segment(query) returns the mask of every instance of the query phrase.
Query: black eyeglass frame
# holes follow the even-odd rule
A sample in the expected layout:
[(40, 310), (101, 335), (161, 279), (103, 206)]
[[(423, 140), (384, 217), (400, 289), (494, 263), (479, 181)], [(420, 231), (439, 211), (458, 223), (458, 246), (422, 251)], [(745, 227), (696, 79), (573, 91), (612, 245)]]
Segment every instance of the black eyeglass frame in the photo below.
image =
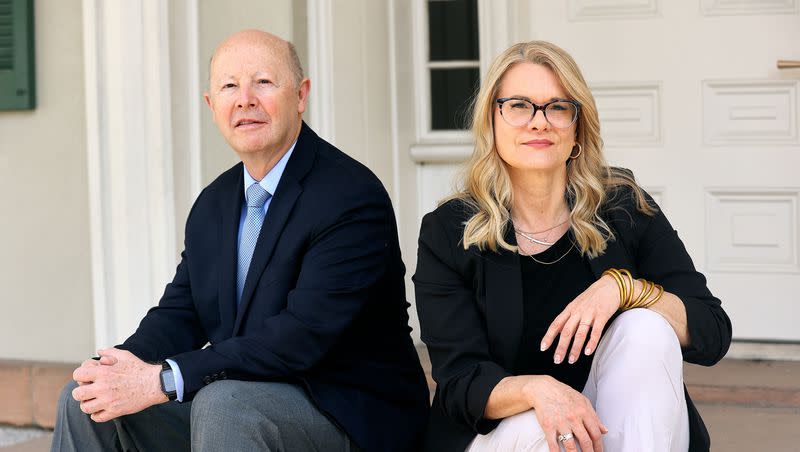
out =
[[(494, 101), (499, 105), (501, 115), (508, 124), (508, 121), (503, 114), (502, 106), (505, 102), (513, 100), (529, 102), (533, 107), (533, 111), (529, 120), (525, 124), (518, 126), (511, 125), (514, 127), (521, 127), (531, 122), (538, 111), (541, 110), (546, 121), (555, 128), (564, 129), (573, 125), (577, 121), (581, 108), (581, 104), (577, 101), (566, 99), (554, 99), (542, 105), (539, 105), (525, 98), (511, 97), (499, 98)], [(569, 125), (562, 127), (555, 126), (547, 117), (545, 108), (546, 109), (549, 105), (561, 102), (566, 102), (574, 105), (576, 109), (574, 118)]]

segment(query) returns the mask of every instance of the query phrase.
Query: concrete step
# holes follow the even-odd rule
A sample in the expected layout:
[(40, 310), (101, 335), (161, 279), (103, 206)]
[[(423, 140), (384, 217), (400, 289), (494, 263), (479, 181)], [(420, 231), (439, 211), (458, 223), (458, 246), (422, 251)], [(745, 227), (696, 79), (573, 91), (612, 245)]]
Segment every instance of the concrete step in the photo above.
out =
[(759, 361), (724, 359), (713, 367), (705, 367), (689, 364), (685, 365), (684, 378), (693, 400), (700, 404), (720, 404), (770, 408), (800, 408), (800, 362), (780, 361)]
[[(714, 451), (758, 451), (765, 450), (788, 451), (800, 451), (800, 362), (736, 360), (726, 358), (711, 368), (685, 364), (685, 381), (690, 393), (706, 423), (712, 438)], [(13, 419), (37, 419), (41, 424), (52, 425), (54, 418), (54, 409), (56, 390), (69, 375), (69, 366), (56, 366), (45, 369), (30, 367), (29, 373), (21, 375), (17, 372), (19, 367), (13, 368), (6, 363), (6, 367), (0, 366), (0, 380), (16, 384), (3, 387), (8, 402), (26, 391), (42, 393), (33, 389), (37, 378), (46, 377), (48, 384), (42, 386), (47, 390), (48, 397), (35, 397), (42, 406), (37, 410), (33, 409), (33, 398), (16, 402), (30, 406), (28, 413), (20, 417), (18, 412)], [(22, 443), (0, 448), (1, 452), (35, 452), (48, 450), (52, 435), (46, 432), (44, 436)], [(426, 350), (422, 347), (419, 352), (432, 392), (435, 385), (430, 376), (430, 362)]]
[[(765, 361), (724, 359), (716, 365), (711, 367), (688, 364), (684, 364), (684, 381), (693, 400), (699, 404), (720, 404), (770, 408), (800, 408), (800, 361)], [(432, 394), (435, 389), (435, 383), (432, 378), (430, 361), (426, 348), (420, 347), (418, 351)]]
[[(725, 359), (713, 367), (684, 364), (684, 377), (688, 390), (706, 424), (712, 439), (712, 451), (800, 451), (800, 361), (765, 361)], [(426, 350), (420, 347), (419, 352), (432, 393), (436, 386), (430, 375), (430, 361)]]
[(4, 447), (0, 447), (0, 451), (5, 452), (46, 452), (50, 450), (52, 439), (52, 433), (49, 432), (34, 439)]
[(767, 451), (796, 452), (800, 451), (800, 409), (794, 408), (770, 408), (715, 404), (711, 405), (699, 404), (697, 407), (708, 428), (712, 443), (711, 451), (729, 451), (756, 452)]

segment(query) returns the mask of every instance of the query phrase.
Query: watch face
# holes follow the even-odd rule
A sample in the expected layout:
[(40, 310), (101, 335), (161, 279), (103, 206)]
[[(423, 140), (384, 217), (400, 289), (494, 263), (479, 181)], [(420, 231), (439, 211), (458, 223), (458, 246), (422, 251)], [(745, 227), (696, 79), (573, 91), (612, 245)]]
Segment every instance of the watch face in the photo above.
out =
[(172, 370), (165, 370), (161, 372), (162, 385), (164, 393), (171, 393), (176, 391), (175, 382)]

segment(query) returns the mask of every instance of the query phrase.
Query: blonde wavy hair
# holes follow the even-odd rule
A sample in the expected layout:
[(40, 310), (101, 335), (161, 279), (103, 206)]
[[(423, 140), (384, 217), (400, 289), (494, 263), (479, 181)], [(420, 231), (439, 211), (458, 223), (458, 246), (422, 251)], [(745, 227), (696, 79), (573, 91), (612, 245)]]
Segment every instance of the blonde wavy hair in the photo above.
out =
[(475, 148), (464, 169), (459, 191), (445, 200), (460, 199), (475, 212), (465, 223), (462, 245), (466, 249), (473, 245), (482, 250), (489, 249), (496, 252), (499, 247), (516, 252), (517, 247), (508, 243), (504, 237), (511, 222), (510, 211), (513, 199), (512, 187), (505, 163), (498, 154), (494, 140), (493, 121), (500, 84), (505, 73), (516, 64), (528, 62), (544, 66), (552, 70), (570, 99), (577, 101), (581, 106), (577, 122), (576, 141), (582, 149), (577, 158), (567, 162), (567, 186), (565, 195), (570, 211), (571, 228), (581, 254), (594, 258), (604, 252), (608, 241), (614, 239), (613, 231), (599, 215), (601, 207), (608, 201), (617, 187), (624, 186), (629, 188), (635, 198), (637, 210), (652, 216), (656, 210), (648, 202), (643, 191), (628, 171), (608, 166), (603, 155), (598, 113), (593, 96), (576, 63), (568, 53), (554, 44), (543, 41), (532, 41), (513, 45), (496, 58), (490, 67), (472, 104), (473, 111), (471, 128), (475, 141)]

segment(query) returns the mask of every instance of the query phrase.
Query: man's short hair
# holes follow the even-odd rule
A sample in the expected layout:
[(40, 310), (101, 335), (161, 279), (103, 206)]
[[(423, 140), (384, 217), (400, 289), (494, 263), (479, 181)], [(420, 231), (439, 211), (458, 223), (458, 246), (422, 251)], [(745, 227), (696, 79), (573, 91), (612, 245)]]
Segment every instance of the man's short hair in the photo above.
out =
[(296, 87), (300, 88), (299, 87), (304, 77), (303, 69), (298, 55), (295, 46), (291, 42), (287, 41), (288, 46), (290, 55), (290, 59), (289, 63), (294, 79)]

